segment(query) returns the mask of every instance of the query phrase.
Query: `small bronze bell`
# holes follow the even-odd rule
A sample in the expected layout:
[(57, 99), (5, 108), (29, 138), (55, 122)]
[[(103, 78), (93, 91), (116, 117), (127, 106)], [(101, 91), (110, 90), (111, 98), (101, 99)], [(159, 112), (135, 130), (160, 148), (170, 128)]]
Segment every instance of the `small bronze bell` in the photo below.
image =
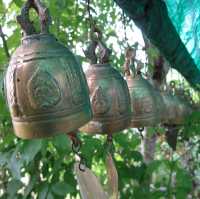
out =
[(166, 107), (166, 111), (163, 115), (164, 117), (164, 121), (162, 121), (166, 124), (179, 124), (179, 119), (177, 118), (178, 112), (178, 103), (179, 103), (176, 97), (171, 93), (167, 91), (166, 91), (162, 93), (163, 100)]
[(179, 102), (178, 107), (178, 112), (177, 119), (178, 117), (180, 121), (178, 122), (183, 123), (184, 123), (186, 118), (191, 115), (193, 111), (192, 112), (192, 107), (186, 96), (187, 94), (183, 88), (180, 88), (175, 90), (175, 93), (177, 97)]
[(134, 66), (135, 56), (135, 50), (131, 48), (128, 48), (126, 52), (126, 60), (124, 66), (125, 70), (125, 74), (126, 80), (128, 85), (131, 98), (132, 114), (132, 118), (131, 122), (130, 127), (134, 127), (136, 128), (148, 126), (154, 126), (160, 122), (161, 121), (159, 107), (157, 106), (157, 102), (158, 100), (161, 104), (161, 100), (158, 99), (159, 92), (156, 93), (154, 88), (153, 87), (147, 80), (142, 77), (140, 70), (142, 67), (142, 63), (138, 61), (138, 66), (137, 71)]
[[(21, 46), (16, 50), (11, 59), (5, 78), (5, 86), (7, 99), (12, 118), (15, 134), (20, 137), (25, 139), (49, 137), (55, 134), (63, 132), (67, 133), (77, 129), (91, 119), (92, 115), (89, 98), (89, 92), (84, 74), (81, 67), (72, 53), (67, 48), (60, 44), (54, 36), (49, 33), (50, 16), (47, 8), (44, 7), (39, 0), (28, 0), (22, 9), (21, 14), (17, 19), (21, 26), (24, 32), (24, 37)], [(41, 33), (37, 34), (32, 24), (29, 19), (29, 12), (30, 8), (34, 8), (40, 17), (41, 27)]]
[(166, 106), (165, 123), (166, 124), (180, 125), (184, 123), (186, 117), (190, 115), (192, 113), (192, 109), (190, 105), (187, 101), (184, 96), (184, 90), (182, 89), (177, 90), (176, 87), (175, 83), (176, 82), (172, 81), (170, 83), (170, 90), (169, 88), (168, 92), (164, 92), (162, 96), (163, 96), (163, 99)]
[[(91, 121), (80, 129), (82, 131), (91, 134), (110, 134), (124, 129), (129, 126), (131, 116), (130, 103), (130, 98), (127, 85), (125, 81), (118, 71), (113, 68), (109, 63), (110, 50), (102, 43), (101, 38), (101, 32), (97, 29), (95, 30), (98, 35), (98, 41), (92, 40), (91, 44), (85, 53), (86, 57), (91, 61), (91, 64), (86, 72), (86, 76), (89, 87), (90, 93), (90, 98), (93, 112), (94, 116), (92, 121)], [(100, 52), (100, 62), (101, 63), (97, 64), (97, 57), (95, 53), (96, 46), (99, 46)]]

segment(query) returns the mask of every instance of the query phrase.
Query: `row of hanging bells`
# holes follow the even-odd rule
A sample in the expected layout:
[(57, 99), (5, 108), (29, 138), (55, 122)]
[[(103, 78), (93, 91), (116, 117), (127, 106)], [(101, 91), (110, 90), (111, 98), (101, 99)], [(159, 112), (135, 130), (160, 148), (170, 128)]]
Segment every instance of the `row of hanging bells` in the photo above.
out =
[[(72, 52), (57, 41), (55, 37), (49, 33), (49, 26), (51, 21), (48, 9), (43, 6), (39, 0), (28, 0), (22, 9), (21, 14), (17, 19), (23, 30), (24, 35), (21, 46), (16, 50), (11, 59), (5, 78), (4, 86), (8, 104), (10, 111), (15, 132), (17, 136), (27, 139), (48, 137), (63, 132), (68, 133), (73, 132), (80, 128), (81, 130), (90, 134), (111, 134), (130, 127), (135, 127), (154, 126), (161, 122), (182, 124), (184, 116), (192, 110), (187, 109), (182, 100), (178, 99), (174, 94), (166, 92), (162, 93), (154, 89), (152, 85), (143, 77), (140, 71), (140, 67), (142, 63), (138, 62), (138, 69), (134, 67), (136, 51), (130, 48), (126, 51), (125, 72), (126, 82), (118, 71), (110, 65), (110, 56), (111, 52), (102, 41), (102, 33), (98, 28), (94, 28), (91, 34), (91, 42), (88, 48), (85, 52), (86, 57), (90, 60), (90, 64), (89, 68), (86, 72), (86, 79), (81, 67)], [(41, 33), (36, 33), (35, 29), (29, 18), (29, 11), (33, 7), (40, 17), (41, 29)], [(97, 48), (99, 48), (99, 54), (95, 53)], [(178, 108), (177, 113), (174, 112)]]

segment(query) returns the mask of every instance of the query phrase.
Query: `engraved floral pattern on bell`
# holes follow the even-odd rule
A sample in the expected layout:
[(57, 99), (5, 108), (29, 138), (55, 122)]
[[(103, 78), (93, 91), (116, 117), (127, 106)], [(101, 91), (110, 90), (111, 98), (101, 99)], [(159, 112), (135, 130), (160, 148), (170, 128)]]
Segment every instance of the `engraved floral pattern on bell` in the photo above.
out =
[(51, 108), (51, 107), (56, 105), (61, 99), (61, 91), (58, 83), (49, 72), (38, 69), (33, 75), (31, 79), (28, 82), (28, 88), (27, 86), (28, 92), (29, 100), (32, 107), (36, 109), (38, 108), (45, 109)]
[(154, 89), (149, 82), (142, 77), (141, 74), (138, 74), (134, 77), (130, 76), (132, 75), (126, 77), (131, 97), (132, 107), (132, 118), (131, 127), (132, 127), (153, 126), (160, 122), (160, 118), (158, 110), (157, 112), (156, 95)]
[(97, 114), (102, 114), (106, 113), (109, 109), (109, 104), (107, 103), (109, 103), (106, 96), (103, 92), (103, 90), (101, 86), (98, 86), (94, 91), (92, 96), (91, 98), (92, 108), (94, 113)]

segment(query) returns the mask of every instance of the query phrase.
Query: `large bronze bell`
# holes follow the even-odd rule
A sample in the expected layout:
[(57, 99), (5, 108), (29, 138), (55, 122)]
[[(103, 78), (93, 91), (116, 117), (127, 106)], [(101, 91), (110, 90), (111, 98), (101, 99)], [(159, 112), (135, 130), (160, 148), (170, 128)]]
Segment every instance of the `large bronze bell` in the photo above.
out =
[[(58, 133), (64, 132), (67, 133), (77, 129), (86, 123), (91, 119), (92, 115), (89, 98), (89, 92), (84, 74), (80, 65), (73, 54), (65, 47), (59, 43), (55, 37), (49, 33), (50, 16), (47, 9), (41, 4), (39, 0), (28, 0), (22, 9), (21, 15), (16, 18), (24, 31), (24, 35), (21, 46), (16, 50), (11, 59), (5, 78), (5, 86), (7, 99), (12, 118), (15, 134), (20, 137), (26, 139), (48, 137)], [(32, 24), (29, 19), (29, 12), (30, 8), (34, 8), (40, 17), (41, 27), (41, 33), (37, 34)]]
[[(105, 46), (101, 40), (101, 33), (97, 28), (98, 41), (92, 40), (91, 44), (85, 53), (86, 57), (90, 60), (91, 64), (86, 72), (86, 76), (90, 92), (90, 99), (94, 116), (92, 121), (91, 121), (80, 129), (80, 130), (90, 134), (111, 134), (119, 131), (125, 129), (129, 125), (131, 117), (130, 100), (128, 89), (126, 82), (117, 70), (112, 67), (109, 62), (110, 50)], [(95, 50), (98, 46), (100, 50), (99, 64), (97, 64), (97, 57), (95, 53)]]
[(134, 65), (135, 57), (135, 49), (129, 48), (128, 48), (126, 52), (126, 60), (124, 66), (125, 70), (125, 74), (126, 80), (128, 85), (131, 98), (132, 114), (132, 118), (131, 122), (130, 127), (134, 127), (138, 128), (148, 126), (154, 126), (160, 122), (161, 121), (160, 114), (159, 106), (158, 106), (157, 102), (161, 103), (161, 100), (158, 99), (159, 92), (156, 93), (154, 88), (153, 87), (147, 80), (143, 78), (141, 73), (140, 70), (142, 67), (142, 63), (138, 61), (138, 66), (137, 71)]

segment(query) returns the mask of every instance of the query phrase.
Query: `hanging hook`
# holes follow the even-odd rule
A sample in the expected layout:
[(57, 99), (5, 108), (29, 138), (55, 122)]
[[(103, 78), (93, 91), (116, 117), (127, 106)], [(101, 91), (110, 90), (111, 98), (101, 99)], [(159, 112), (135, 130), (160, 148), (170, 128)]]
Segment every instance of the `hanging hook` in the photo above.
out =
[(109, 153), (113, 154), (114, 152), (114, 151), (113, 136), (111, 134), (107, 134), (107, 138), (106, 141), (105, 146), (107, 153)]
[(143, 133), (144, 129), (144, 127), (139, 127), (138, 130), (142, 139), (144, 139), (144, 137), (142, 133)]
[(125, 52), (125, 58), (124, 71), (125, 75), (130, 76), (131, 74), (131, 70), (134, 76), (136, 75), (135, 65), (136, 49), (131, 47), (128, 47)]
[[(89, 59), (92, 64), (96, 64), (97, 62), (97, 58), (99, 58), (99, 63), (101, 64), (105, 64), (109, 62), (109, 59), (112, 51), (108, 48), (106, 46), (102, 40), (103, 36), (101, 31), (96, 25), (92, 27), (90, 34), (90, 39), (91, 41), (89, 46), (85, 52), (84, 52), (86, 57)], [(97, 56), (96, 52), (96, 48), (99, 47), (99, 56)]]
[(97, 46), (97, 42), (93, 40), (92, 39), (89, 43), (88, 48), (87, 46), (86, 50), (83, 50), (84, 53), (87, 59), (89, 60), (90, 64), (97, 64), (97, 57), (95, 51)]
[(75, 154), (79, 157), (80, 161), (79, 159), (79, 170), (83, 172), (85, 171), (86, 165), (86, 161), (85, 159), (80, 152), (81, 146), (82, 144), (80, 139), (78, 138), (77, 133), (71, 132), (73, 133), (69, 133), (68, 135), (70, 138), (72, 142), (72, 150), (74, 153)]

